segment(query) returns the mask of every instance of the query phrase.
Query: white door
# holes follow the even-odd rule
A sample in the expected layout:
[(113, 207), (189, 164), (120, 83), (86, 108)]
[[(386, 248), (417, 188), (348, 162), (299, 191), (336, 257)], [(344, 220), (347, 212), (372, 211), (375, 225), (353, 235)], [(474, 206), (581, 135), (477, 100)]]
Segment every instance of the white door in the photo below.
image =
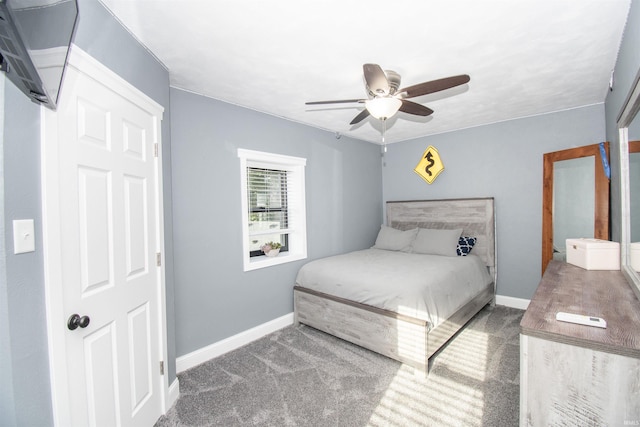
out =
[(162, 247), (160, 196), (161, 186), (159, 159), (155, 153), (160, 133), (161, 107), (137, 93), (90, 58), (75, 49), (70, 60), (57, 112), (44, 112), (43, 171), (46, 269), (54, 415), (58, 425), (89, 426), (151, 426), (163, 412), (165, 380), (159, 371), (163, 353), (163, 274), (156, 258)]

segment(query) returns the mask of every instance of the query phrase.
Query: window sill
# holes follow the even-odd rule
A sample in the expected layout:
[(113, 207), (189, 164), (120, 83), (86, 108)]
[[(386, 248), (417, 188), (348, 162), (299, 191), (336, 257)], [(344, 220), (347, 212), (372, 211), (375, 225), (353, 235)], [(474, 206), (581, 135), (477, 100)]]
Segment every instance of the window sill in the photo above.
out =
[(260, 256), (256, 257), (249, 257), (245, 258), (244, 263), (244, 271), (250, 271), (273, 266), (301, 260), (307, 258), (306, 254), (300, 253), (292, 253), (288, 252), (286, 253), (282, 253), (275, 257)]

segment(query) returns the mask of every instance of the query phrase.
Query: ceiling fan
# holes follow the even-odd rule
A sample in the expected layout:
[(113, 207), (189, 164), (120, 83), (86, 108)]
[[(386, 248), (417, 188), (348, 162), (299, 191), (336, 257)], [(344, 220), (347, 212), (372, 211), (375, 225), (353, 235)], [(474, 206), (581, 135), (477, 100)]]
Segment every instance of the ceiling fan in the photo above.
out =
[(384, 71), (378, 64), (364, 64), (363, 69), (368, 95), (368, 99), (353, 99), (305, 102), (306, 105), (313, 105), (347, 103), (364, 103), (365, 107), (350, 123), (352, 125), (360, 122), (370, 115), (383, 121), (393, 116), (399, 111), (420, 116), (428, 116), (434, 112), (430, 108), (407, 99), (444, 90), (468, 83), (471, 78), (467, 75), (459, 75), (421, 83), (400, 89), (401, 76), (394, 71), (388, 70)]

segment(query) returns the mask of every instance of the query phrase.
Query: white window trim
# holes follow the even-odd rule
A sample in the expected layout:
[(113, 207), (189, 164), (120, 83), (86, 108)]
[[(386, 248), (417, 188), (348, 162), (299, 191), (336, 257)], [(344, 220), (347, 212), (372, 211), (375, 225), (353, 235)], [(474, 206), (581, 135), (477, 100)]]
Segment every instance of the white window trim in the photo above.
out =
[[(241, 201), (243, 264), (244, 272), (300, 260), (307, 258), (306, 208), (305, 187), (305, 173), (306, 159), (257, 151), (242, 149), (238, 149), (237, 154), (240, 160), (241, 190)], [(257, 166), (296, 172), (298, 179), (288, 184), (300, 194), (298, 203), (289, 207), (293, 212), (289, 214), (296, 216), (296, 229), (289, 234), (289, 250), (275, 257), (259, 256), (250, 257), (249, 238), (249, 228), (247, 192), (247, 166), (253, 167)]]

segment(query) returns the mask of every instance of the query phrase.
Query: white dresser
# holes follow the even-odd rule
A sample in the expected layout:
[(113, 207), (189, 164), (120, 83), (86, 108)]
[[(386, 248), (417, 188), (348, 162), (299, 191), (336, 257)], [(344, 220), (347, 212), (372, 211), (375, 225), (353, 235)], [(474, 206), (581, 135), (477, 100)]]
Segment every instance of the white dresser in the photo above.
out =
[[(588, 271), (563, 262), (551, 261), (521, 322), (520, 347), (520, 426), (640, 426), (640, 303), (620, 271)], [(561, 322), (555, 319), (559, 311), (601, 317), (607, 321), (607, 329)]]

